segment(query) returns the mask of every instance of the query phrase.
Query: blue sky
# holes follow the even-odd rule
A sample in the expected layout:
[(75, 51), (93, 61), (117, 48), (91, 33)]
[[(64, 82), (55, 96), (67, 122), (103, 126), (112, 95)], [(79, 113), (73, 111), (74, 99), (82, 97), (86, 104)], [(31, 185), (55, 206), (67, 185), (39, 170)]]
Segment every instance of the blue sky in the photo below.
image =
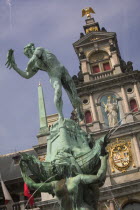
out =
[[(29, 148), (37, 144), (37, 140), (36, 136), (39, 130), (38, 100), (37, 89), (40, 80), (44, 90), (46, 107), (48, 116), (49, 115), (57, 112), (53, 103), (53, 92), (49, 82), (48, 74), (40, 72), (29, 80), (23, 79), (13, 70), (8, 70), (5, 66), (6, 56), (8, 49), (13, 48), (15, 51), (15, 58), (19, 68), (25, 70), (28, 60), (23, 54), (23, 47), (30, 42), (34, 42), (36, 46), (40, 46), (47, 48), (55, 54), (62, 63), (66, 66), (72, 76), (79, 71), (79, 65), (78, 60), (73, 48), (72, 44), (79, 39), (80, 32), (83, 32), (83, 26), (85, 23), (85, 18), (81, 18), (81, 10), (86, 7), (90, 6), (94, 9), (96, 13), (94, 16), (95, 20), (98, 21), (101, 27), (105, 27), (108, 31), (117, 33), (118, 41), (122, 56), (126, 61), (131, 60), (134, 64), (134, 69), (139, 69), (140, 65), (139, 61), (140, 53), (139, 47), (140, 45), (140, 12), (140, 0), (93, 0), (72, 0), (68, 1), (64, 0), (12, 0), (12, 31), (10, 28), (10, 20), (9, 8), (5, 0), (0, 0), (0, 99), (0, 154), (5, 154)], [(66, 95), (64, 93), (64, 109), (65, 117), (69, 117), (72, 110)]]

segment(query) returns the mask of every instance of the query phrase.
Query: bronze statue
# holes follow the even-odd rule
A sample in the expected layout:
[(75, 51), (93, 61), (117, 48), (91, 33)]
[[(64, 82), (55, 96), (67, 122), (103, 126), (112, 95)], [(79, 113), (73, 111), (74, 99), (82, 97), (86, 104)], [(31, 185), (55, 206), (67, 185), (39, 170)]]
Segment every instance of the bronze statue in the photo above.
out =
[(35, 48), (35, 46), (32, 42), (24, 47), (24, 53), (29, 59), (29, 61), (26, 70), (24, 71), (18, 68), (14, 58), (14, 52), (12, 49), (8, 51), (6, 66), (11, 69), (12, 68), (21, 76), (26, 79), (28, 79), (32, 77), (40, 70), (47, 72), (50, 78), (50, 82), (52, 86), (54, 89), (54, 102), (56, 106), (59, 115), (59, 119), (64, 119), (63, 113), (62, 110), (63, 105), (62, 96), (62, 86), (63, 86), (73, 106), (77, 111), (78, 115), (81, 121), (83, 119), (83, 115), (81, 109), (81, 103), (80, 99), (77, 95), (76, 89), (73, 81), (66, 68), (60, 63), (56, 57), (56, 56), (46, 49), (39, 47)]

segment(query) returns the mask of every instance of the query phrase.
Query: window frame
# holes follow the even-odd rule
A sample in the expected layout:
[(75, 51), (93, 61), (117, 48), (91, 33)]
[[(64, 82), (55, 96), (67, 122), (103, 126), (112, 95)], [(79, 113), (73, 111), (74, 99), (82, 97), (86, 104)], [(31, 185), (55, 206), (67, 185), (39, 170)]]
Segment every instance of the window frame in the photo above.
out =
[[(112, 66), (110, 60), (111, 59), (105, 59), (105, 60), (92, 63), (90, 63), (90, 70), (91, 74), (94, 74), (92, 75), (96, 74), (100, 74), (100, 73), (112, 71)], [(94, 66), (98, 66), (97, 65), (99, 66), (100, 72), (96, 73), (93, 73), (93, 70), (92, 70)], [(104, 63), (109, 63), (110, 67), (110, 70), (106, 70), (105, 72), (103, 64), (106, 64)]]
[[(136, 99), (135, 98), (131, 98), (130, 97), (129, 102), (130, 111), (134, 113), (134, 112), (138, 112), (139, 111), (139, 107)], [(134, 109), (131, 109), (131, 101), (134, 100), (135, 100), (137, 107), (137, 111), (131, 111)]]
[[(84, 111), (84, 114), (85, 124), (92, 124), (93, 122), (93, 118), (91, 110), (88, 109)], [(91, 122), (87, 122), (86, 119), (86, 113), (89, 112), (90, 112), (91, 120)]]

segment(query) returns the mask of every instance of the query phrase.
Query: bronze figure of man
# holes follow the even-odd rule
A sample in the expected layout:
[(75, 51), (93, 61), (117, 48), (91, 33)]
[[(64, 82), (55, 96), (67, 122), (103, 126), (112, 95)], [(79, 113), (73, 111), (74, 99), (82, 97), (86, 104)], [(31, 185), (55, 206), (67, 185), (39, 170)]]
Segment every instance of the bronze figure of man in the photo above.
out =
[(83, 117), (81, 109), (81, 103), (80, 99), (77, 95), (77, 93), (74, 82), (73, 81), (66, 68), (60, 63), (56, 57), (56, 56), (46, 49), (39, 47), (35, 48), (35, 45), (32, 43), (30, 43), (24, 47), (24, 53), (29, 59), (28, 65), (27, 66), (26, 71), (23, 71), (18, 68), (14, 58), (13, 52), (14, 52), (12, 49), (8, 51), (6, 66), (11, 69), (12, 68), (21, 76), (24, 78), (28, 79), (34, 76), (38, 71), (39, 70), (45, 71), (48, 73), (52, 87), (54, 88), (54, 101), (59, 115), (59, 119), (63, 119), (64, 118), (62, 110), (63, 105), (62, 94), (62, 86), (63, 86), (68, 95), (69, 98), (73, 106), (77, 111), (78, 116), (81, 121)]

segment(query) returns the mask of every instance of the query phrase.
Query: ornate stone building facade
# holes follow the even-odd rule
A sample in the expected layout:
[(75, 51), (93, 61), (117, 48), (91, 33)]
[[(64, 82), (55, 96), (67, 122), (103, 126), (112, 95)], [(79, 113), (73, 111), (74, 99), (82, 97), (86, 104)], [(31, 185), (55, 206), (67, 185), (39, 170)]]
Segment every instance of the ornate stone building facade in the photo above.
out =
[(127, 203), (131, 203), (133, 209), (140, 209), (140, 111), (140, 71), (133, 71), (132, 62), (128, 61), (127, 63), (122, 60), (118, 45), (116, 33), (112, 32), (107, 32), (104, 27), (101, 30), (99, 24), (91, 17), (86, 19), (86, 25), (84, 26), (85, 34), (81, 34), (80, 39), (73, 44), (76, 53), (80, 63), (80, 71), (78, 75), (73, 77), (76, 85), (78, 93), (83, 103), (83, 111), (86, 119), (81, 124), (82, 128), (93, 136), (93, 143), (99, 137), (109, 131), (112, 135), (108, 147), (109, 156), (107, 177), (105, 185), (101, 188), (100, 208), (101, 210), (109, 208), (113, 210), (121, 208), (126, 209), (131, 209)]
[[(128, 61), (127, 63), (122, 60), (118, 45), (116, 33), (112, 32), (107, 32), (105, 28), (100, 29), (99, 23), (97, 22), (89, 15), (87, 19), (84, 28), (85, 34), (81, 33), (80, 35), (80, 39), (73, 44), (76, 53), (80, 63), (80, 72), (72, 77), (76, 85), (77, 91), (81, 99), (83, 111), (85, 117), (83, 121), (80, 123), (81, 127), (91, 135), (93, 140), (89, 145), (92, 147), (97, 138), (109, 132), (111, 133), (110, 143), (107, 148), (109, 153), (107, 178), (105, 184), (100, 191), (101, 195), (99, 205), (100, 210), (110, 209), (111, 210), (126, 209), (130, 210), (134, 209), (136, 210), (140, 209), (140, 71), (133, 71), (132, 62)], [(20, 210), (25, 208), (23, 197), (23, 184), (18, 165), (18, 153), (0, 156), (0, 167), (4, 167), (3, 174), (4, 180), (11, 194), (14, 197), (15, 201), (20, 201), (14, 209)], [(37, 155), (42, 162), (46, 153), (47, 139), (49, 135), (49, 128), (58, 118), (57, 114), (46, 118), (46, 114), (43, 93), (41, 85), (39, 85), (38, 90), (39, 101), (40, 129), (37, 136), (38, 140), (38, 145), (34, 146), (29, 152)], [(42, 194), (40, 201), (36, 202), (36, 206), (40, 209), (58, 209), (56, 198), (52, 199), (48, 194)], [(77, 120), (73, 111), (72, 119)], [(10, 173), (6, 175), (9, 166), (11, 169)], [(5, 210), (6, 208), (1, 205), (0, 210)]]

